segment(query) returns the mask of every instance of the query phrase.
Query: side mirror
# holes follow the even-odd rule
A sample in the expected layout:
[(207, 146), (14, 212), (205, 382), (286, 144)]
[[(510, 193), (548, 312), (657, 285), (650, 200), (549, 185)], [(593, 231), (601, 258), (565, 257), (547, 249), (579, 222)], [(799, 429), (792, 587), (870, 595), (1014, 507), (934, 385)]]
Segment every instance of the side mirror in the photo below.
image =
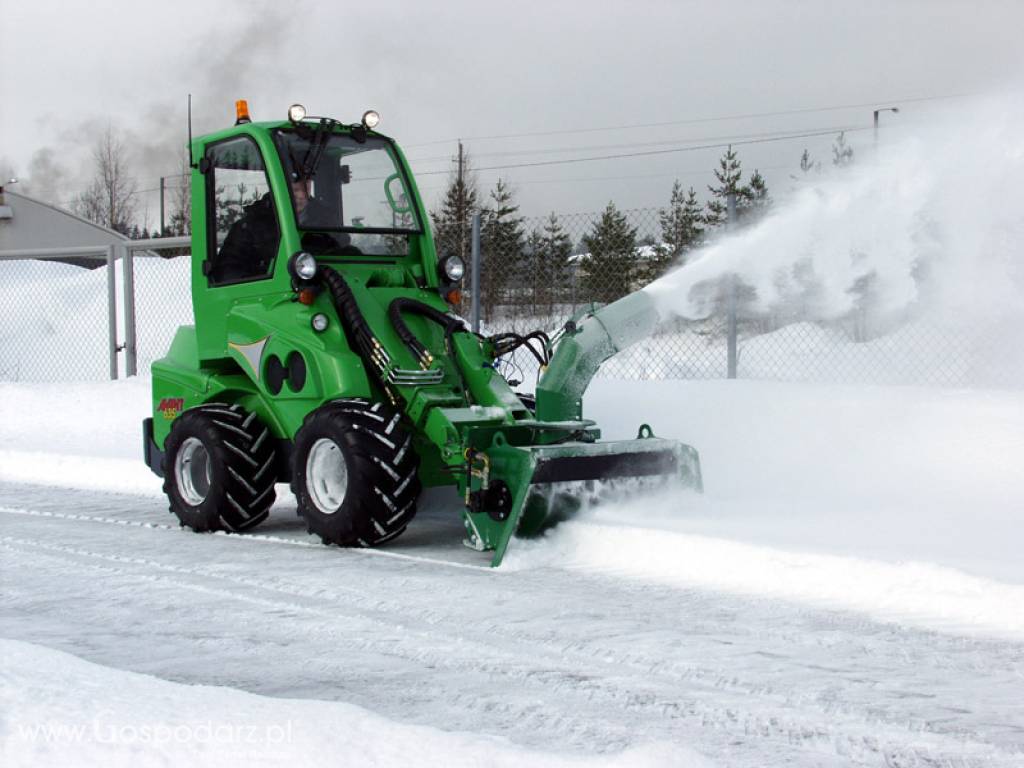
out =
[(340, 167), (340, 178), (341, 184), (347, 184), (351, 182), (351, 171), (350, 166), (346, 164), (342, 164)]

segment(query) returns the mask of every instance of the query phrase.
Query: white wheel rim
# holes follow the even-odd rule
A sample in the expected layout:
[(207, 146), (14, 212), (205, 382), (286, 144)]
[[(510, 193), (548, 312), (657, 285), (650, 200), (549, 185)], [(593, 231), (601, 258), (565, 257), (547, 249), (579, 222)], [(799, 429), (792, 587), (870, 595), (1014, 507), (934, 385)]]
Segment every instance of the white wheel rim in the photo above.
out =
[(338, 445), (330, 438), (321, 438), (314, 443), (307, 457), (305, 476), (307, 489), (313, 503), (320, 512), (326, 515), (334, 514), (339, 510), (347, 493), (348, 479), (347, 467), (344, 456)]
[(197, 437), (189, 437), (182, 444), (177, 453), (175, 461), (175, 475), (178, 490), (184, 501), (191, 506), (197, 506), (203, 503), (209, 493), (211, 482), (211, 464), (209, 454), (203, 443)]

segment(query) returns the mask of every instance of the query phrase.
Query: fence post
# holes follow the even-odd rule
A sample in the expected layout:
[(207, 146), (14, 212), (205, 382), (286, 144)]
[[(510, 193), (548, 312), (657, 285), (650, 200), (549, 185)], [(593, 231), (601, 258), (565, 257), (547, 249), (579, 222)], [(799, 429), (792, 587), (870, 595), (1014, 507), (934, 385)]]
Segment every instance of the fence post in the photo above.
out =
[(471, 325), (474, 333), (479, 333), (480, 327), (480, 312), (481, 308), (480, 295), (480, 279), (481, 257), (480, 247), (481, 233), (481, 219), (480, 212), (475, 212), (472, 217), (471, 252)]
[(110, 378), (115, 381), (118, 377), (118, 361), (116, 292), (116, 272), (114, 246), (109, 244), (106, 249), (107, 277), (108, 322), (109, 366)]
[(129, 244), (123, 243), (116, 246), (121, 250), (123, 274), (124, 308), (124, 327), (125, 339), (124, 346), (126, 354), (126, 376), (135, 376), (137, 363), (135, 300), (133, 252)]
[[(727, 376), (730, 380), (737, 378), (737, 282), (735, 273), (730, 273), (727, 279)], [(729, 192), (727, 196), (727, 218), (726, 227), (731, 234), (736, 228), (736, 192)]]

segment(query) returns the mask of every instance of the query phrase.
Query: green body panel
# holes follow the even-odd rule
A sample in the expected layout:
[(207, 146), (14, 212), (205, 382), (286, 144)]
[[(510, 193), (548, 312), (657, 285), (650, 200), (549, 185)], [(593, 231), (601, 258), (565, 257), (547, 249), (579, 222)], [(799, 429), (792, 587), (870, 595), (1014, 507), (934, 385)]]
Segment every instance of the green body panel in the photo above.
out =
[(183, 410), (210, 402), (237, 402), (257, 412), (273, 430), (277, 421), (275, 410), (268, 405), (246, 376), (229, 370), (200, 366), (198, 360), (196, 334), (193, 326), (183, 326), (178, 329), (167, 356), (152, 363), (153, 420), (154, 440), (162, 448), (173, 421)]
[[(549, 514), (533, 485), (539, 472), (559, 459), (585, 459), (598, 465), (610, 457), (646, 454), (675, 457), (672, 472), (688, 485), (699, 487), (699, 467), (694, 450), (675, 442), (654, 439), (601, 443), (594, 423), (582, 419), (582, 394), (602, 361), (652, 330), (656, 313), (645, 294), (634, 294), (589, 315), (561, 339), (537, 389), (537, 413), (534, 417), (495, 369), (492, 343), (464, 331), (451, 334), (449, 350), (442, 327), (416, 314), (403, 314), (407, 326), (434, 358), (423, 365), (403, 343), (387, 314), (390, 303), (400, 297), (415, 299), (445, 313), (450, 309), (439, 293), (438, 260), (422, 200), (401, 150), (387, 139), (394, 159), (404, 174), (411, 205), (423, 229), (410, 237), (406, 255), (359, 258), (328, 257), (321, 263), (342, 273), (366, 322), (396, 368), (406, 371), (438, 370), (440, 379), (430, 384), (393, 383), (394, 406), (402, 411), (420, 461), (423, 485), (455, 485), (463, 497), (473, 494), (475, 511), (462, 510), (469, 546), (494, 551), (493, 564), (499, 565), (512, 534), (541, 530)], [(351, 348), (329, 290), (321, 290), (309, 304), (300, 302), (287, 267), (288, 259), (302, 247), (286, 178), (271, 131), (291, 125), (285, 121), (245, 124), (193, 140), (192, 156), (202, 159), (210, 145), (242, 135), (250, 136), (262, 153), (281, 235), (276, 257), (268, 277), (232, 285), (210, 286), (204, 268), (209, 246), (206, 179), (197, 162), (191, 172), (193, 224), (192, 291), (195, 325), (179, 328), (167, 356), (153, 363), (153, 440), (162, 449), (174, 419), (185, 409), (211, 402), (239, 403), (262, 418), (277, 440), (292, 441), (307, 415), (325, 403), (345, 396), (387, 401), (389, 397), (360, 355)], [(296, 389), (287, 380), (276, 393), (266, 373), (272, 356), (284, 362), (297, 353), (304, 358), (305, 382)], [(508, 488), (500, 515), (486, 494), (500, 482)], [(328, 317), (328, 329), (316, 333), (310, 324), (317, 313)], [(394, 203), (387, 183), (381, 193)], [(351, 127), (335, 126), (337, 132), (351, 131)]]

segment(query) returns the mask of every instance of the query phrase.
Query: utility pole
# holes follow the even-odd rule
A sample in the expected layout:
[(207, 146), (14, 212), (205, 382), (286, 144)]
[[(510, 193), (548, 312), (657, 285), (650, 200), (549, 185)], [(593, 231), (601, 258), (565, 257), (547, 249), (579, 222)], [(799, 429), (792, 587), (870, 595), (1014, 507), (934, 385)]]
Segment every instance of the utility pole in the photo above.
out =
[[(732, 379), (737, 378), (737, 364), (738, 360), (737, 345), (737, 277), (735, 273), (728, 274), (727, 292), (727, 378)], [(737, 225), (736, 219), (737, 213), (737, 197), (735, 191), (729, 191), (727, 195), (727, 217), (726, 228), (730, 233), (735, 232)]]
[(481, 261), (480, 246), (480, 239), (481, 217), (479, 212), (474, 212), (472, 219), (472, 239), (471, 288), (471, 326), (474, 333), (478, 333), (480, 328), (480, 265)]
[(165, 237), (165, 177), (160, 177), (160, 236)]
[(466, 200), (464, 177), (464, 162), (463, 145), (460, 139), (458, 145), (458, 164), (457, 177), (458, 199), (458, 215), (459, 219), (458, 224), (459, 256), (463, 263), (466, 264), (465, 241), (465, 219), (468, 214)]

